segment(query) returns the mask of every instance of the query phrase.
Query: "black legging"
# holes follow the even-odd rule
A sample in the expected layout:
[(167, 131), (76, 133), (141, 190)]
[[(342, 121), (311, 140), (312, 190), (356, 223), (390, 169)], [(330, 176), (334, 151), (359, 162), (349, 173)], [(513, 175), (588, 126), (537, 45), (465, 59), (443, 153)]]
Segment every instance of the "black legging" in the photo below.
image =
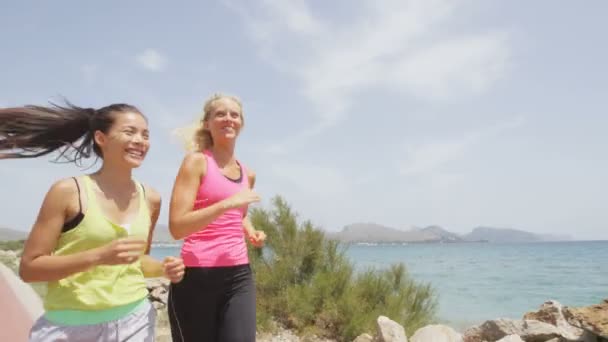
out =
[(171, 285), (168, 303), (168, 310), (173, 342), (254, 342), (256, 333), (256, 309), (255, 288), (252, 274), (249, 264), (229, 267), (186, 267), (184, 278), (181, 282)]

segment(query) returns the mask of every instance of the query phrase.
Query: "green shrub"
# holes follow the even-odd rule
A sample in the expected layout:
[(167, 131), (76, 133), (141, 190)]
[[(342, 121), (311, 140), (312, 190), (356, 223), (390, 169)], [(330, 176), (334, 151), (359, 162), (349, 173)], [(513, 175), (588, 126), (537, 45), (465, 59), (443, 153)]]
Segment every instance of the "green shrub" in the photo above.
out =
[(24, 245), (24, 240), (13, 240), (9, 241), (0, 241), (0, 250), (11, 251), (15, 251), (22, 250)]
[(433, 321), (436, 308), (436, 297), (430, 285), (416, 282), (408, 274), (403, 264), (396, 264), (385, 270), (371, 269), (355, 272), (352, 262), (345, 256), (345, 247), (337, 242), (327, 239), (322, 231), (316, 228), (309, 222), (298, 222), (297, 215), (281, 197), (274, 197), (272, 210), (253, 209), (250, 216), (256, 228), (265, 231), (268, 237), (265, 249), (250, 249), (251, 263), (256, 276), (257, 298), (257, 319), (260, 327), (268, 327), (271, 320), (304, 334), (310, 333), (340, 340), (352, 340), (361, 333), (375, 331), (375, 322), (378, 316), (385, 315), (403, 325), (408, 333)]

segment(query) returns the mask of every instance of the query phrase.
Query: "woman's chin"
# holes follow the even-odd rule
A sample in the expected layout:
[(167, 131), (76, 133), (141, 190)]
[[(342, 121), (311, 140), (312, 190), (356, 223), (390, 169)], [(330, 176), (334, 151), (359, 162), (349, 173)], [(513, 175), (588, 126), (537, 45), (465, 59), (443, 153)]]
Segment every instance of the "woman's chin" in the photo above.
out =
[(238, 135), (236, 134), (229, 133), (229, 134), (222, 135), (216, 138), (214, 138), (214, 142), (223, 143), (232, 143), (237, 139)]
[(128, 166), (132, 168), (136, 168), (140, 167), (143, 163), (144, 159), (140, 159), (132, 158), (127, 157), (126, 159), (125, 157), (125, 161)]

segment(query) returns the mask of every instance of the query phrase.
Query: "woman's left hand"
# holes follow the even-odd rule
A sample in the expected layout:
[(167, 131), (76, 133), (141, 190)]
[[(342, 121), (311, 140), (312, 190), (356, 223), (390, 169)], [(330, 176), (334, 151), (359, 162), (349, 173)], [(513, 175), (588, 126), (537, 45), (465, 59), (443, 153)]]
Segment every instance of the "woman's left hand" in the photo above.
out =
[(266, 235), (263, 231), (259, 230), (254, 230), (253, 234), (249, 234), (249, 239), (253, 246), (258, 247), (258, 248), (263, 247), (266, 239)]
[(185, 268), (184, 264), (182, 259), (175, 257), (169, 256), (164, 259), (162, 264), (163, 268), (163, 272), (165, 276), (173, 283), (178, 283), (183, 279)]

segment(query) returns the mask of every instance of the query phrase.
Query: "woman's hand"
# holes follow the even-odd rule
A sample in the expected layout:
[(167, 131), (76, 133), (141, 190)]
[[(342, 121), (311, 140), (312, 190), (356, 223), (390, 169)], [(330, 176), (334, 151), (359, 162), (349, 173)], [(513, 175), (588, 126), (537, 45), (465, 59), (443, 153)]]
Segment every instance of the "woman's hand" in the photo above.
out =
[(251, 234), (247, 234), (250, 241), (253, 246), (259, 248), (263, 247), (266, 239), (266, 235), (263, 231), (259, 230), (254, 230)]
[(234, 195), (223, 201), (223, 208), (228, 209), (238, 208), (243, 207), (255, 202), (259, 202), (261, 200), (260, 196), (251, 189), (247, 188), (242, 190)]
[(183, 278), (185, 270), (185, 267), (182, 259), (175, 257), (169, 256), (164, 259), (162, 264), (163, 268), (163, 272), (166, 278), (168, 278), (172, 283), (176, 283), (180, 282)]
[(144, 252), (147, 245), (147, 241), (140, 238), (130, 237), (115, 240), (101, 247), (97, 251), (97, 264), (104, 265), (109, 265), (128, 264), (137, 261)]

